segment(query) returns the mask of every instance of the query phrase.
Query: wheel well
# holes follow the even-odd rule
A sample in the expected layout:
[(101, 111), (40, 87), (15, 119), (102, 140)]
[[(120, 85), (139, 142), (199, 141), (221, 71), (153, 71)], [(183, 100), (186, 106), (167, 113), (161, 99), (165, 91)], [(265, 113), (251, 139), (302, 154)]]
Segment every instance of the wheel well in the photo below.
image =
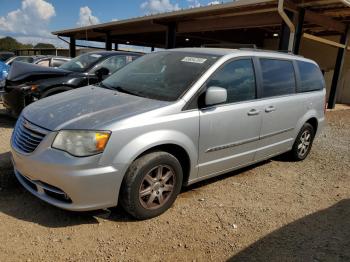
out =
[(57, 94), (63, 92), (68, 91), (74, 89), (74, 87), (70, 86), (62, 85), (60, 86), (53, 86), (46, 89), (42, 92), (41, 96), (44, 97), (45, 97)]
[(163, 145), (156, 146), (154, 147), (149, 149), (141, 154), (138, 158), (147, 154), (151, 152), (158, 151), (163, 151), (168, 153), (176, 157), (180, 163), (182, 167), (183, 171), (183, 184), (185, 184), (188, 182), (190, 171), (190, 159), (188, 154), (186, 150), (180, 146), (179, 146), (175, 144), (165, 144)]
[(318, 125), (318, 122), (316, 118), (311, 118), (305, 123), (308, 123), (312, 125), (316, 134), (317, 131)]

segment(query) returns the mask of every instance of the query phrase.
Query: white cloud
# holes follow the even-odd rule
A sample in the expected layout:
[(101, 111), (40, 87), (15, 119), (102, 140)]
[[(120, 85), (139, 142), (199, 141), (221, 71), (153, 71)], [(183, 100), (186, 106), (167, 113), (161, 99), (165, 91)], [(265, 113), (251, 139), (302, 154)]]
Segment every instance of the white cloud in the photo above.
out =
[(92, 15), (92, 11), (91, 10), (88, 6), (83, 6), (85, 7), (81, 7), (80, 10), (79, 19), (77, 23), (78, 26), (87, 26), (97, 24), (100, 22), (98, 18), (98, 17)]
[(174, 4), (169, 1), (171, 0), (147, 0), (141, 4), (141, 8), (145, 10), (146, 12), (150, 14), (166, 12), (175, 11), (180, 9), (179, 5), (176, 3)]
[(55, 16), (55, 9), (53, 5), (49, 3), (44, 0), (23, 0), (20, 8), (16, 10), (9, 12), (6, 16), (0, 17), (0, 31), (8, 32), (25, 34), (26, 35), (30, 34), (38, 36), (46, 36), (50, 34), (47, 29), (48, 24), (53, 16)]
[(209, 2), (208, 5), (216, 5), (222, 3), (219, 1), (211, 1), (213, 2)]
[(201, 5), (199, 1), (197, 0), (187, 0), (187, 1), (189, 4), (189, 8), (191, 8), (200, 7)]

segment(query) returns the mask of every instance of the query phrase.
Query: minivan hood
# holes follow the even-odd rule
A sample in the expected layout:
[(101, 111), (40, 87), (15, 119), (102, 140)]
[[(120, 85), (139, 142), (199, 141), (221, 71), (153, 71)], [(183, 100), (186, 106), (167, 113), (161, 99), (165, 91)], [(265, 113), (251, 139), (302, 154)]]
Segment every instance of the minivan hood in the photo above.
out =
[(63, 76), (72, 73), (71, 71), (64, 70), (59, 68), (47, 67), (37, 65), (28, 63), (20, 62), (13, 62), (13, 64), (11, 65), (7, 79), (12, 82), (15, 82), (23, 80), (28, 80), (42, 78), (52, 77), (59, 76)]
[(33, 103), (24, 109), (22, 116), (34, 124), (50, 130), (71, 129), (103, 129), (104, 125), (143, 113), (155, 109), (168, 105), (169, 102), (148, 99), (127, 94), (95, 86), (85, 87), (55, 95), (38, 101)]

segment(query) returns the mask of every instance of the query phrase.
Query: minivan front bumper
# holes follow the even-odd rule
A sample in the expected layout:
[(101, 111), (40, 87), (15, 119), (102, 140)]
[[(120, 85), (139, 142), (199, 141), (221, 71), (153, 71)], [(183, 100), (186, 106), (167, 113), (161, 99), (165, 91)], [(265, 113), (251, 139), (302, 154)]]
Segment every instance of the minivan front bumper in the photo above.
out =
[(76, 158), (71, 156), (66, 153), (50, 148), (42, 150), (38, 148), (32, 154), (26, 155), (18, 152), (12, 146), (12, 158), (16, 177), (21, 184), (30, 192), (37, 197), (46, 202), (60, 208), (73, 211), (85, 211), (94, 210), (116, 206), (118, 201), (119, 188), (122, 182), (122, 177), (116, 168), (111, 166), (99, 166), (100, 155), (84, 158)]

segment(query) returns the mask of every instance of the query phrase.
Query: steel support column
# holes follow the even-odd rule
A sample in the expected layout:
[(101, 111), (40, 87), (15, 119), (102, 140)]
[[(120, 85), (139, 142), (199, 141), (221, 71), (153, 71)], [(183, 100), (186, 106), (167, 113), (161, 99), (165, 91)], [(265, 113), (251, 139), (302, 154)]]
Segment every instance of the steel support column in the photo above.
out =
[[(291, 34), (290, 30), (287, 24), (283, 21), (281, 27), (280, 35), (279, 50), (284, 51), (288, 51), (290, 38)], [(288, 11), (286, 11), (287, 14), (290, 19), (293, 20), (293, 18), (294, 14), (292, 12)]]
[(172, 23), (167, 25), (166, 36), (166, 43), (165, 48), (167, 49), (171, 49), (176, 47), (176, 24), (174, 23)]
[(299, 54), (300, 53), (300, 49), (303, 33), (303, 28), (305, 16), (305, 9), (303, 8), (299, 11), (298, 18), (298, 23), (296, 29), (295, 40), (293, 53), (295, 54)]
[(117, 51), (119, 50), (119, 45), (120, 44), (116, 43), (115, 44), (114, 50)]
[(345, 45), (345, 48), (339, 48), (338, 51), (332, 82), (328, 103), (328, 109), (334, 109), (336, 102), (337, 96), (337, 92), (339, 88), (341, 76), (343, 69), (343, 68), (347, 47), (349, 43), (350, 35), (350, 27), (348, 26), (346, 31), (341, 37), (340, 43)]
[(76, 55), (76, 41), (75, 37), (71, 36), (70, 38), (69, 51), (70, 57), (74, 58)]
[(110, 35), (109, 31), (108, 33), (107, 31), (106, 36), (105, 48), (107, 51), (111, 51), (112, 49), (112, 43)]

